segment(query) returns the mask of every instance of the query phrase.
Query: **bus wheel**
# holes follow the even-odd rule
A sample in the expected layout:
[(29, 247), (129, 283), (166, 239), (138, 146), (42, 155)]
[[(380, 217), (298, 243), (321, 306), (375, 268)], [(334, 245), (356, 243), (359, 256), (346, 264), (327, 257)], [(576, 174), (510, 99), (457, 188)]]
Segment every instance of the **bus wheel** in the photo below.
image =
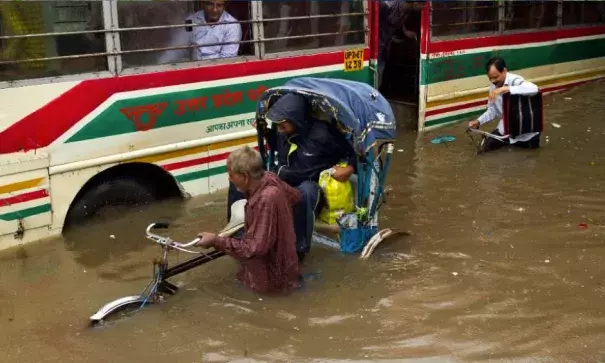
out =
[(117, 178), (106, 180), (96, 185), (88, 190), (74, 202), (67, 215), (65, 226), (66, 228), (83, 223), (96, 217), (102, 217), (113, 212), (117, 212), (127, 207), (150, 203), (160, 199), (158, 191), (151, 185), (135, 178), (131, 177), (117, 177)]

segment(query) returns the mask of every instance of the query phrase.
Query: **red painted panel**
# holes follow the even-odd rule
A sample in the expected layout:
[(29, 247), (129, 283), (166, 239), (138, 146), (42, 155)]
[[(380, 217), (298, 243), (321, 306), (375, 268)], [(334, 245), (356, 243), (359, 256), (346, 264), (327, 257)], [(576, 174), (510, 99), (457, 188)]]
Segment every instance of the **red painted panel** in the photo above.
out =
[[(483, 100), (471, 102), (443, 108), (437, 109), (433, 109), (426, 111), (425, 115), (427, 117), (455, 111), (464, 110), (473, 107), (484, 105), (487, 107), (487, 99), (483, 99)], [(573, 87), (581, 85), (590, 81), (583, 80), (563, 85), (548, 87), (541, 88), (541, 90), (544, 94), (567, 89)]]
[(468, 38), (456, 40), (432, 41), (430, 44), (430, 52), (434, 53), (449, 52), (468, 49), (488, 47), (519, 45), (544, 42), (580, 37), (605, 34), (605, 26), (596, 26), (592, 27), (588, 27), (540, 31), (514, 34), (488, 36), (484, 37)]
[(430, 3), (426, 2), (421, 15), (421, 45), (420, 43), (421, 50), (421, 54), (428, 54), (428, 47), (430, 36)]
[(425, 117), (428, 117), (449, 112), (457, 111), (462, 110), (473, 107), (475, 107), (483, 105), (487, 105), (487, 101), (485, 100), (480, 100), (482, 101), (477, 101), (469, 103), (462, 104), (438, 109), (433, 109), (429, 110), (425, 113)]
[(30, 192), (6, 198), (0, 198), (0, 207), (13, 205), (30, 201), (43, 198), (48, 196), (46, 189), (39, 190)]
[[(330, 65), (343, 63), (343, 51), (316, 54), (268, 60), (243, 62), (232, 64), (199, 67), (188, 69), (167, 71), (137, 75), (88, 80), (82, 82), (47, 104), (23, 118), (0, 133), (0, 154), (15, 152), (22, 150), (31, 150), (47, 146), (66, 132), (74, 125), (115, 93), (199, 82), (241, 77), (275, 72), (286, 71)], [(369, 49), (365, 48), (364, 60), (369, 60)]]

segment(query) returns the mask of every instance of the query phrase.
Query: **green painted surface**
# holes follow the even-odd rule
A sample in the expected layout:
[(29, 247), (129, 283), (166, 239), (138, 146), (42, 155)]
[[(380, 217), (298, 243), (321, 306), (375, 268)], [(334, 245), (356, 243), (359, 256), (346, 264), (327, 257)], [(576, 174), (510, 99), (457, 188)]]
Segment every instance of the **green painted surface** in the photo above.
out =
[[(280, 86), (293, 77), (246, 83), (161, 94), (117, 101), (92, 120), (66, 141), (68, 143), (136, 132), (135, 124), (132, 119), (138, 116), (142, 124), (147, 124), (150, 120), (149, 115), (142, 106), (147, 106), (147, 111), (153, 110), (161, 112), (156, 118), (152, 128), (155, 129), (247, 113), (255, 111), (256, 107), (255, 97), (260, 89)], [(371, 82), (371, 73), (368, 66), (362, 70), (354, 72), (335, 71), (315, 74), (311, 76), (318, 77), (349, 79), (366, 83)], [(183, 101), (187, 101), (186, 112), (182, 112)]]
[(560, 63), (605, 57), (605, 38), (586, 40), (534, 47), (520, 46), (519, 48), (469, 54), (456, 55), (442, 58), (423, 60), (423, 67), (429, 67), (426, 72), (422, 72), (421, 84), (426, 85), (445, 81), (477, 76), (485, 74), (485, 64), (490, 57), (497, 56), (503, 57), (506, 61), (508, 68), (512, 70), (517, 70)]
[(475, 118), (482, 114), (486, 110), (478, 110), (480, 111), (475, 111), (458, 114), (441, 118), (431, 120), (424, 123), (425, 127), (430, 127), (456, 121), (461, 121), (467, 119)]
[(221, 166), (193, 172), (179, 175), (174, 178), (181, 183), (195, 180), (208, 177), (222, 174), (227, 173), (227, 169), (226, 165)]
[(25, 218), (44, 213), (51, 211), (51, 205), (49, 204), (42, 205), (25, 209), (0, 215), (0, 220), (11, 221)]

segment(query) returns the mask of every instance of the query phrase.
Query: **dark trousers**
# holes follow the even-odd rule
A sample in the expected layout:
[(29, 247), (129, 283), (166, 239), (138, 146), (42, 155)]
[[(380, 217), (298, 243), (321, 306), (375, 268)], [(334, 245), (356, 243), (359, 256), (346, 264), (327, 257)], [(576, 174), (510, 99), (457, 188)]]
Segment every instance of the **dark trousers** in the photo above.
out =
[[(321, 206), (321, 193), (318, 184), (312, 181), (305, 181), (296, 188), (302, 193), (302, 200), (293, 208), (294, 225), (296, 237), (296, 245), (299, 259), (301, 262), (310, 250), (316, 214)], [(231, 182), (229, 185), (227, 213), (228, 221), (231, 217), (231, 205), (237, 201), (245, 198), (244, 194), (239, 192)]]
[[(539, 134), (527, 141), (518, 141), (512, 144), (507, 140), (501, 141), (497, 139), (490, 137), (483, 136), (483, 139), (481, 145), (481, 153), (492, 151), (499, 149), (505, 146), (511, 146), (529, 149), (536, 149), (540, 147), (540, 138), (541, 134)], [(491, 134), (498, 136), (502, 136), (496, 128)]]

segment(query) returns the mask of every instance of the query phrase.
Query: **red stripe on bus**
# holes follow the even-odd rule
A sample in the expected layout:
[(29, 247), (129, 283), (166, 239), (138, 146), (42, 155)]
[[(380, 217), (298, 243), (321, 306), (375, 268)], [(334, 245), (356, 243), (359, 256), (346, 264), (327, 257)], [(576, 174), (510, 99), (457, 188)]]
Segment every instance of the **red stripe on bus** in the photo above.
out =
[(473, 107), (475, 107), (483, 105), (487, 105), (487, 100), (482, 100), (480, 101), (476, 101), (469, 103), (462, 104), (448, 107), (438, 109), (434, 109), (430, 110), (425, 113), (425, 117), (428, 117), (444, 113), (450, 112), (457, 111)]
[[(205, 81), (213, 81), (227, 78), (234, 78), (269, 73), (302, 69), (343, 63), (343, 51), (316, 54), (268, 60), (242, 62), (230, 64), (200, 67), (188, 69), (167, 71), (137, 75), (114, 77), (83, 81), (47, 104), (16, 122), (0, 133), (0, 154), (31, 150), (48, 146), (67, 131), (79, 121), (109, 98), (113, 94), (152, 88), (186, 84)], [(369, 60), (369, 49), (365, 48), (364, 60)]]
[[(198, 158), (195, 159), (172, 163), (163, 165), (162, 168), (168, 171), (173, 171), (203, 164), (225, 160), (229, 157), (230, 152), (222, 153), (206, 157)], [(255, 146), (254, 149), (258, 151), (259, 150), (258, 146)]]
[(544, 88), (543, 93), (548, 93), (557, 91), (564, 90), (581, 85), (582, 85), (591, 81), (593, 80), (581, 80), (583, 81), (579, 81), (563, 85), (546, 88)]
[(458, 40), (434, 41), (430, 43), (430, 53), (450, 52), (460, 50), (489, 47), (501, 46), (522, 45), (566, 39), (580, 37), (605, 34), (605, 26), (593, 26), (578, 28), (541, 31), (504, 35), (460, 39)]
[(229, 152), (214, 155), (185, 161), (172, 163), (161, 166), (168, 171), (173, 171), (185, 168), (204, 164), (224, 160), (228, 158)]
[(6, 198), (0, 199), (0, 207), (8, 206), (26, 202), (46, 197), (49, 195), (45, 189), (39, 190), (30, 192)]
[[(438, 109), (427, 110), (424, 117), (428, 117), (449, 112), (457, 111), (479, 106), (483, 105), (487, 106), (487, 99), (482, 100), (470, 102), (454, 106), (446, 107)], [(543, 94), (564, 90), (584, 84), (592, 80), (583, 80), (575, 82), (557, 86), (549, 87), (545, 87), (541, 89)]]

